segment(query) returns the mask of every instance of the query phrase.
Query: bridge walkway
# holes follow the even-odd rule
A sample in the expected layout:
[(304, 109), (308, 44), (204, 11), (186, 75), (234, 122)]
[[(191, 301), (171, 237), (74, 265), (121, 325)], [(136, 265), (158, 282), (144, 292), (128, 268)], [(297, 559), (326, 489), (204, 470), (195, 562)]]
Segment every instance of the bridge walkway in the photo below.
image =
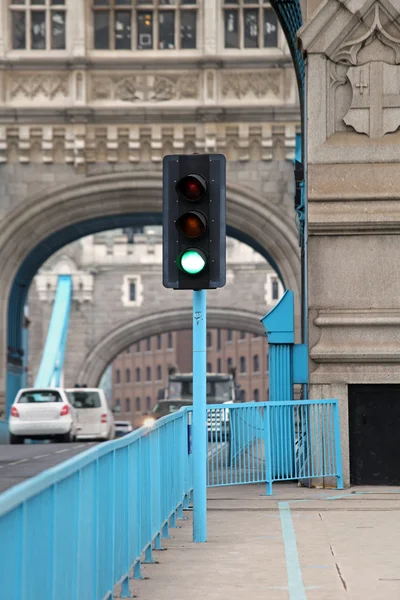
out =
[(169, 530), (173, 537), (162, 542), (167, 551), (153, 553), (157, 564), (143, 565), (144, 580), (131, 580), (131, 593), (142, 600), (243, 600), (381, 600), (399, 600), (400, 596), (400, 489), (359, 487), (340, 491), (336, 490), (299, 488), (296, 483), (276, 484), (272, 498), (265, 496), (264, 485), (226, 487), (210, 489), (208, 495), (208, 543), (195, 545), (192, 541), (192, 512), (185, 512), (186, 520), (178, 521), (180, 528)]

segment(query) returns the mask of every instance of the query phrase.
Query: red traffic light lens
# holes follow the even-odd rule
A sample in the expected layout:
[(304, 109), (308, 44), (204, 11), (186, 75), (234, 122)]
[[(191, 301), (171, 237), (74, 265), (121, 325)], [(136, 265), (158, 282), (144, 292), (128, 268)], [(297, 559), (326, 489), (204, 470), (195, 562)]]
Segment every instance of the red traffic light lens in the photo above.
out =
[(207, 190), (207, 186), (206, 182), (204, 178), (198, 175), (193, 174), (189, 174), (181, 179), (177, 184), (176, 187), (177, 192), (188, 200), (192, 201), (196, 201), (201, 199), (205, 194)]
[(187, 237), (191, 239), (196, 239), (202, 236), (205, 232), (207, 227), (207, 223), (206, 219), (204, 215), (198, 212), (194, 211), (189, 211), (184, 214), (177, 220), (176, 225), (179, 231)]

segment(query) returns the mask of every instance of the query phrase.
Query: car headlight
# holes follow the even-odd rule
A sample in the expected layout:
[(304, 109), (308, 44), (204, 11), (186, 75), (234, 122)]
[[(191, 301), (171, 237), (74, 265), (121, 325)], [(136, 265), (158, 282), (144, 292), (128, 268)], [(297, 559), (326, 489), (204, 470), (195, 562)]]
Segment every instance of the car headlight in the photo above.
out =
[(155, 422), (155, 419), (151, 417), (149, 417), (145, 419), (143, 424), (144, 426), (149, 428), (152, 427)]

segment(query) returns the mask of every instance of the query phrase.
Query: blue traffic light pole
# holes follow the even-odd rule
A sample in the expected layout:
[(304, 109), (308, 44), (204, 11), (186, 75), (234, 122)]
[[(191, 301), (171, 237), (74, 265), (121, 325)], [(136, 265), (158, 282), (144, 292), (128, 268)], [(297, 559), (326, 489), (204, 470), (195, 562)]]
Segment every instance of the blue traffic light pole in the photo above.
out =
[(207, 483), (206, 479), (207, 447), (206, 427), (207, 419), (206, 396), (206, 302), (206, 290), (193, 290), (193, 420), (192, 425), (193, 447), (193, 542), (207, 542)]

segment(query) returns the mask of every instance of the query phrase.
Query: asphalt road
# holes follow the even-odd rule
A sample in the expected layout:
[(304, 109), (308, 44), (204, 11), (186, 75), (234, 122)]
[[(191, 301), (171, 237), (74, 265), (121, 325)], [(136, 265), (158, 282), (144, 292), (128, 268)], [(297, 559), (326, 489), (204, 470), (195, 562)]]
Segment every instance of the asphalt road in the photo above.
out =
[(0, 493), (19, 483), (32, 477), (94, 446), (97, 442), (77, 442), (79, 443), (65, 444), (52, 443), (42, 444), (6, 445), (0, 445)]

